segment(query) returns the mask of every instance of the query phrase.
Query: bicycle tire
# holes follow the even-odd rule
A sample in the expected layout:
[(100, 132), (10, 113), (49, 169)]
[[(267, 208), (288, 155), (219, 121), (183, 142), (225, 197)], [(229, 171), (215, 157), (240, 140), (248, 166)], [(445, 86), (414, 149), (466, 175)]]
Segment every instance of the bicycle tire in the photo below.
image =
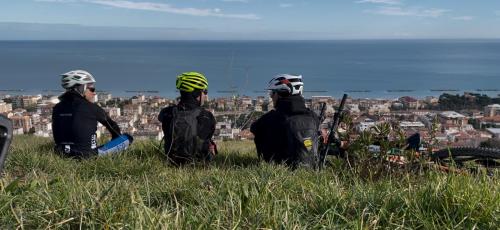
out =
[(439, 150), (433, 153), (431, 156), (434, 161), (444, 164), (451, 162), (455, 162), (458, 166), (462, 166), (466, 162), (475, 162), (480, 164), (486, 167), (493, 168), (500, 167), (500, 149), (491, 148), (471, 147), (464, 146), (462, 147), (452, 147)]

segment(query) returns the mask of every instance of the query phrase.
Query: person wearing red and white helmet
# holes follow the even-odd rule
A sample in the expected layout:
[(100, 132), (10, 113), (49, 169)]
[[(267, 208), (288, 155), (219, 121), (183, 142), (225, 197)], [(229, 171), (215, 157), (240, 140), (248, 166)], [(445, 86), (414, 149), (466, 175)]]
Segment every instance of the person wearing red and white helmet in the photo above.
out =
[[(101, 107), (94, 103), (95, 94), (95, 78), (88, 72), (84, 70), (73, 70), (61, 75), (61, 85), (66, 91), (59, 97), (60, 102), (54, 106), (52, 116), (52, 126), (56, 152), (60, 153), (66, 156), (81, 158), (89, 157), (95, 155), (104, 155), (115, 151), (122, 150), (132, 142), (133, 138), (129, 135), (122, 135), (119, 126), (108, 115)], [(105, 126), (111, 134), (113, 140), (104, 146), (97, 146), (97, 136), (96, 134), (98, 122)]]
[[(319, 118), (313, 111), (306, 108), (303, 96), (302, 97), (304, 84), (301, 75), (285, 74), (278, 74), (271, 79), (268, 83), (267, 89), (269, 90), (269, 95), (272, 100), (275, 109), (265, 114), (251, 125), (251, 131), (255, 137), (254, 139), (259, 157), (267, 161), (271, 161), (295, 166), (302, 163), (304, 157), (296, 153), (294, 143), (290, 144), (288, 127), (290, 126), (290, 120), (295, 120), (303, 125), (309, 132), (313, 136), (311, 140), (304, 140), (308, 148), (310, 143), (315, 143), (317, 136), (317, 130), (319, 126)], [(295, 132), (295, 129), (290, 132)]]
[(302, 80), (302, 76), (300, 75), (284, 74), (279, 74), (275, 76), (269, 81), (267, 89), (285, 95), (302, 95), (303, 93), (303, 88), (304, 84)]

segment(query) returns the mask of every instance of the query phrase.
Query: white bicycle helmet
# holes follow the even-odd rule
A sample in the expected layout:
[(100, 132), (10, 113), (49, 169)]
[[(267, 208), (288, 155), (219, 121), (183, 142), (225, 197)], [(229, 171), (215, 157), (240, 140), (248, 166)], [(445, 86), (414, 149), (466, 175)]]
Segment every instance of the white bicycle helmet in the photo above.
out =
[(61, 78), (62, 83), (61, 84), (63, 88), (68, 89), (72, 88), (76, 85), (83, 85), (96, 82), (94, 78), (89, 72), (82, 70), (74, 70), (63, 74), (61, 74), (62, 80)]
[(303, 91), (303, 87), (302, 76), (300, 75), (282, 74), (278, 74), (269, 81), (267, 90), (270, 90), (278, 92), (286, 92), (290, 94), (291, 95), (302, 95)]

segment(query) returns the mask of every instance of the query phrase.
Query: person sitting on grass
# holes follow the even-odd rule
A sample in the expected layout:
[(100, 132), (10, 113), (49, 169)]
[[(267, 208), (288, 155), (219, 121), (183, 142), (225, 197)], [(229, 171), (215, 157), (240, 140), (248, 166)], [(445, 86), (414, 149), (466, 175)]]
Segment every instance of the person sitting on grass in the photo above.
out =
[(310, 167), (317, 167), (318, 162), (319, 128), (319, 118), (314, 112), (306, 108), (304, 99), (302, 96), (303, 88), (302, 75), (279, 74), (269, 81), (268, 89), (275, 109), (265, 114), (252, 124), (250, 130), (255, 136), (254, 140), (257, 150), (258, 156), (268, 162), (284, 163), (294, 168), (302, 165)]
[[(82, 70), (74, 70), (61, 75), (62, 79), (62, 87), (67, 91), (59, 97), (60, 101), (53, 109), (52, 116), (52, 124), (53, 136), (55, 143), (55, 151), (65, 156), (79, 158), (85, 158), (97, 155), (104, 155), (126, 149), (132, 143), (133, 139), (130, 135), (126, 134), (122, 135), (119, 127), (106, 113), (101, 107), (94, 103), (95, 94), (95, 79), (89, 72)], [(97, 146), (97, 136), (96, 134), (98, 122), (105, 126), (112, 136), (112, 140), (108, 143), (102, 146)]]
[(212, 113), (201, 107), (207, 99), (208, 89), (208, 82), (203, 74), (196, 72), (186, 72), (178, 76), (176, 80), (176, 87), (180, 92), (180, 102), (176, 105), (167, 107), (161, 110), (157, 119), (162, 123), (162, 129), (164, 133), (164, 147), (166, 156), (169, 162), (177, 166), (198, 161), (208, 162), (212, 160), (217, 152), (216, 146), (212, 139), (215, 129), (216, 121)]

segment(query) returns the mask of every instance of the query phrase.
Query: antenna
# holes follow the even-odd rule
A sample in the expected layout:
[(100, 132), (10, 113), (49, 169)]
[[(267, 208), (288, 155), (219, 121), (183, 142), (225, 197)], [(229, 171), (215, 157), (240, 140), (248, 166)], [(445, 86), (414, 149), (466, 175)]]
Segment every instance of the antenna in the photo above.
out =
[(234, 55), (234, 50), (232, 50), (231, 57), (229, 61), (229, 64), (226, 70), (226, 75), (228, 80), (229, 86), (229, 90), (225, 90), (228, 91), (229, 91), (233, 92), (233, 97), (234, 99), (234, 84), (233, 79), (232, 72), (234, 60), (235, 53)]

